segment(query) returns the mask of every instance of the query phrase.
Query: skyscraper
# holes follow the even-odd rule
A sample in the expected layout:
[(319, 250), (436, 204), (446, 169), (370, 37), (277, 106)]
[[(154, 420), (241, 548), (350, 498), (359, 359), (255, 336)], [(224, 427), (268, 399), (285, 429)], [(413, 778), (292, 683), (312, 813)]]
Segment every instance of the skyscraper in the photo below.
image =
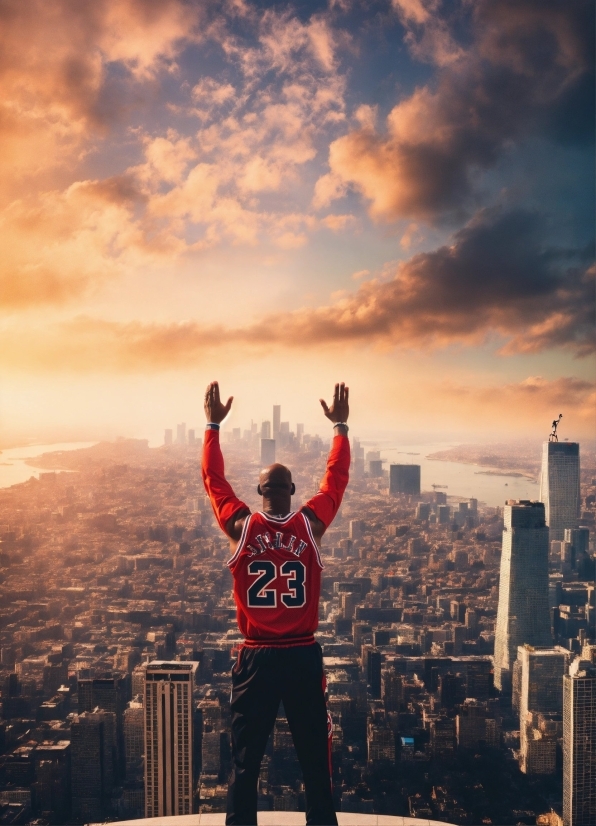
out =
[(502, 691), (510, 691), (513, 664), (516, 658), (518, 646), (525, 644), (548, 647), (552, 646), (548, 592), (548, 529), (545, 524), (543, 503), (524, 500), (517, 502), (510, 500), (505, 506), (498, 607), (495, 640), (494, 671), (495, 686)]
[(540, 485), (540, 500), (545, 505), (545, 519), (550, 531), (550, 540), (563, 540), (565, 528), (576, 528), (580, 513), (580, 488), (579, 483), (580, 471), (579, 444), (571, 442), (544, 442), (543, 446)]
[(273, 438), (276, 438), (280, 431), (281, 417), (281, 405), (273, 405)]
[(596, 665), (578, 658), (572, 664), (563, 679), (563, 826), (592, 826), (596, 821)]
[(186, 445), (186, 423), (179, 423), (176, 428), (177, 434), (176, 439), (176, 443), (180, 445)]
[(416, 465), (392, 464), (390, 467), (390, 480), (389, 491), (391, 495), (400, 494), (419, 495), (421, 488), (421, 467)]
[(195, 662), (173, 662), (155, 661), (147, 665), (145, 690), (145, 817), (191, 814), (193, 810), (194, 765), (193, 744), (194, 727), (193, 698), (194, 677), (197, 667)]
[(275, 439), (267, 439), (263, 438), (261, 441), (261, 464), (263, 468), (275, 463), (275, 450), (276, 444)]
[(100, 710), (93, 712), (84, 712), (76, 717), (71, 724), (72, 790), (72, 815), (75, 820), (84, 822), (102, 820), (109, 812), (109, 803), (114, 783), (114, 754), (116, 714)]
[(540, 713), (545, 714), (561, 713), (563, 704), (563, 678), (568, 662), (569, 652), (561, 647), (549, 648), (536, 647), (526, 644), (518, 647), (518, 659), (520, 666), (520, 697), (519, 701), (520, 719), (520, 769), (527, 774), (549, 774), (554, 772), (556, 767), (556, 738), (550, 738), (536, 724), (536, 715)]

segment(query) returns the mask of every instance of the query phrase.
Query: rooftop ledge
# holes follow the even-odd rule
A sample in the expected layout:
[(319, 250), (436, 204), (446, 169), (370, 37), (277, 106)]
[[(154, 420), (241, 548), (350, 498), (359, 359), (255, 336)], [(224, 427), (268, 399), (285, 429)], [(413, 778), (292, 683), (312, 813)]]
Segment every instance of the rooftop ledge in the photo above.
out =
[[(420, 818), (339, 812), (337, 816), (339, 826), (454, 826), (441, 822)], [(225, 826), (225, 813), (206, 813), (200, 814), (146, 818), (118, 822), (118, 826), (138, 826), (142, 824), (146, 826)], [(305, 814), (300, 812), (258, 812), (258, 826), (305, 826)]]

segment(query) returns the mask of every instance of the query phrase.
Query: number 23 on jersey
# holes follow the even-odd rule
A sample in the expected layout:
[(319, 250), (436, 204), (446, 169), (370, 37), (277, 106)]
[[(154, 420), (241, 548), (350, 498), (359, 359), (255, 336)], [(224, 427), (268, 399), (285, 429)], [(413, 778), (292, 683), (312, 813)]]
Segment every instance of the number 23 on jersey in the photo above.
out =
[(247, 605), (252, 608), (278, 608), (278, 597), (286, 608), (299, 608), (304, 606), (306, 602), (306, 591), (305, 587), (306, 569), (303, 563), (298, 560), (288, 560), (279, 565), (268, 559), (252, 560), (247, 567), (248, 574), (255, 578), (247, 590)]

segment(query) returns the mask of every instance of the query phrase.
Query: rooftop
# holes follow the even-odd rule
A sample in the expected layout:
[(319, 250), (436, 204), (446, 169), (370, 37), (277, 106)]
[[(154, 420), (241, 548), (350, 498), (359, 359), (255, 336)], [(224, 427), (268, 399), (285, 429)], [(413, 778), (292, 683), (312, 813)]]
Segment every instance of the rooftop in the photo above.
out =
[[(451, 826), (434, 820), (405, 817), (341, 812), (337, 814), (339, 826)], [(225, 826), (225, 813), (207, 813), (190, 815), (147, 818), (119, 822), (119, 826), (184, 826)], [(301, 812), (258, 812), (258, 826), (305, 826), (305, 814)]]

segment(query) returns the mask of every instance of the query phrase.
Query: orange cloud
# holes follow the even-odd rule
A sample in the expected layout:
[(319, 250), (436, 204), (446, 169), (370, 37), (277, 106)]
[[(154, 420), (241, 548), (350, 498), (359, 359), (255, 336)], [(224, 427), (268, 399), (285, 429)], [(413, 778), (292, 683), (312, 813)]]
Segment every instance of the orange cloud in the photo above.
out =
[(178, 46), (190, 38), (196, 38), (202, 7), (177, 0), (96, 0), (91, 3), (82, 3), (77, 0), (34, 0), (24, 3), (19, 0), (3, 0), (0, 33), (0, 82), (3, 92), (0, 107), (0, 151), (5, 167), (4, 187), (8, 186), (6, 176), (34, 175), (56, 164), (70, 165), (86, 146), (87, 139), (94, 134), (100, 134), (117, 115), (122, 104), (106, 85), (108, 64), (119, 62), (137, 82), (150, 77), (159, 65), (174, 59)]

